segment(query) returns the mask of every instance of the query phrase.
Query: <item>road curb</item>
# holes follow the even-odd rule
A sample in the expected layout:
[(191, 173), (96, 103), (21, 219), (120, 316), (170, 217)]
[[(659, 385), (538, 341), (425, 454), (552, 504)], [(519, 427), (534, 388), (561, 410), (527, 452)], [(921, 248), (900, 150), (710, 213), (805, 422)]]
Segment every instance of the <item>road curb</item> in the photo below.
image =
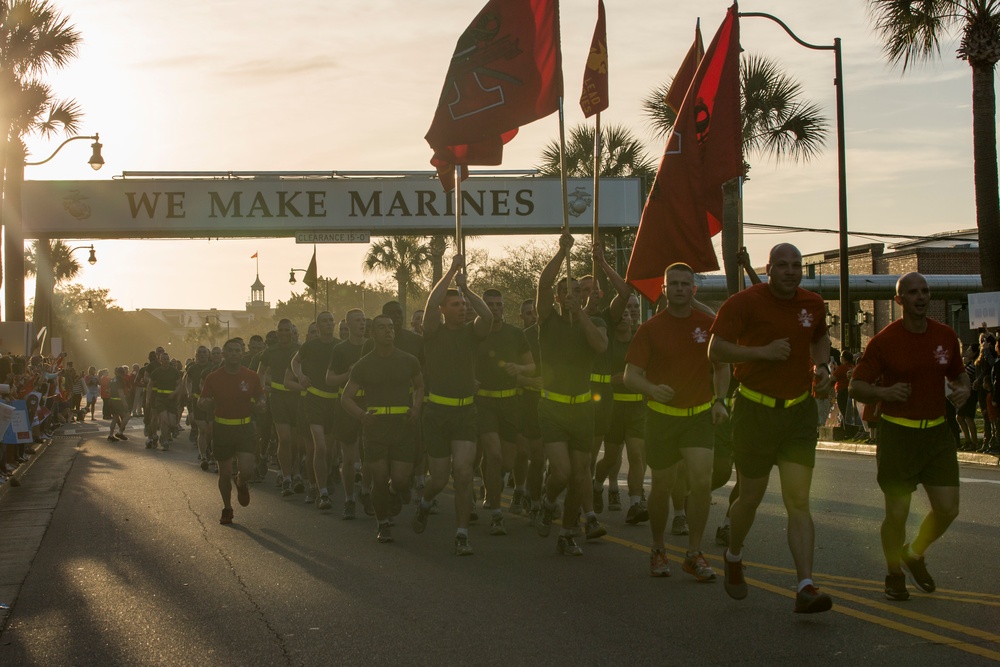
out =
[(9, 478), (0, 485), (0, 500), (2, 500), (13, 486), (10, 480), (13, 479), (17, 481), (19, 486), (22, 479), (27, 473), (30, 468), (40, 459), (43, 454), (56, 440), (65, 441), (77, 440), (77, 444), (82, 440), (83, 436), (76, 433), (62, 435), (58, 430), (48, 439), (39, 443), (32, 443), (29, 445), (35, 452), (27, 461), (19, 465)]
[[(818, 441), (817, 449), (823, 451), (831, 451), (848, 453), (867, 456), (876, 456), (876, 446), (872, 444), (848, 442), (826, 441)], [(958, 451), (958, 459), (960, 463), (964, 463), (988, 466), (997, 466), (999, 460), (997, 456), (975, 452), (968, 452)]]

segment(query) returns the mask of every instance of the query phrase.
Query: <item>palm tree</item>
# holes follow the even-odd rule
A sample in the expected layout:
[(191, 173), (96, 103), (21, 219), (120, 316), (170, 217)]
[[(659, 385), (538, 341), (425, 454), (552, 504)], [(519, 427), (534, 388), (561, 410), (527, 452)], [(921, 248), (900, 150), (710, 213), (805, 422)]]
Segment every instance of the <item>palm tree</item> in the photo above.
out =
[[(600, 176), (613, 178), (638, 177), (651, 184), (656, 170), (656, 163), (646, 152), (641, 141), (636, 138), (628, 128), (622, 125), (611, 125), (602, 128), (601, 134), (602, 148), (599, 170)], [(594, 126), (582, 123), (571, 128), (566, 144), (565, 158), (567, 177), (592, 177), (594, 157)], [(552, 141), (542, 150), (541, 163), (537, 166), (541, 176), (560, 176), (560, 149), (558, 141)]]
[[(21, 138), (34, 127), (33, 120), (40, 118), (38, 109), (53, 109), (59, 105), (48, 104), (52, 94), (37, 95), (44, 88), (37, 78), (52, 68), (61, 69), (75, 57), (81, 36), (65, 17), (58, 12), (48, 0), (0, 0), (0, 173), (3, 177), (4, 207), (8, 206), (6, 225), (4, 221), (4, 210), (0, 207), (0, 226), (6, 226), (5, 248), (9, 260), (19, 265), (24, 253), (19, 214), (19, 189), (12, 197), (8, 187), (8, 180), (23, 181), (24, 146)], [(17, 302), (22, 312), (13, 312), (14, 320), (23, 320), (23, 295), (11, 294), (8, 303)], [(3, 261), (0, 252), (0, 283), (2, 283)], [(12, 211), (18, 213), (17, 219), (11, 219)], [(12, 267), (20, 275), (19, 267)], [(33, 121), (25, 124), (26, 117)], [(40, 103), (40, 96), (46, 103)]]
[[(763, 56), (749, 55), (741, 59), (740, 76), (744, 150), (747, 155), (755, 154), (767, 159), (800, 161), (807, 161), (820, 152), (829, 133), (829, 123), (817, 105), (801, 99), (802, 92), (801, 85), (785, 73), (775, 61)], [(665, 139), (673, 127), (676, 114), (664, 101), (671, 85), (669, 81), (652, 90), (643, 101), (643, 110), (656, 136)]]
[(421, 279), (428, 263), (431, 259), (431, 250), (418, 237), (402, 236), (387, 236), (372, 244), (363, 260), (363, 270), (367, 273), (380, 273), (392, 275), (397, 283), (397, 298), (406, 316), (407, 294), (411, 287)]
[(983, 290), (1000, 292), (1000, 189), (998, 185), (996, 111), (994, 69), (1000, 58), (1000, 2), (996, 0), (924, 0), (917, 2), (902, 0), (869, 0), (868, 4), (875, 30), (883, 42), (883, 52), (890, 63), (901, 66), (904, 72), (911, 64), (929, 60), (940, 53), (940, 40), (955, 33), (961, 36), (957, 52), (958, 57), (968, 62), (972, 70), (972, 97), (974, 180), (977, 224), (979, 232), (979, 253)]

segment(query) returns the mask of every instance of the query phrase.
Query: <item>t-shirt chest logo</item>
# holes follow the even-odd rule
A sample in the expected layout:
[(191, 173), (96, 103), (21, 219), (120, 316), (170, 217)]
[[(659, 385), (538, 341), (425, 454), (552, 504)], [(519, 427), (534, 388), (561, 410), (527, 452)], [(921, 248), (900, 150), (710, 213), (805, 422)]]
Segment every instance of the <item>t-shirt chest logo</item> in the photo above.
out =
[(692, 332), (692, 337), (695, 342), (700, 344), (702, 343), (706, 343), (708, 339), (708, 331), (700, 327), (696, 327)]
[(803, 308), (798, 316), (798, 320), (804, 328), (812, 328), (814, 321), (814, 316), (810, 313), (804, 308)]
[(241, 380), (239, 386), (240, 391), (246, 394), (249, 390), (249, 386), (246, 380)]
[(943, 365), (948, 365), (950, 359), (950, 355), (949, 351), (942, 346), (938, 345), (934, 352), (934, 356), (938, 364)]

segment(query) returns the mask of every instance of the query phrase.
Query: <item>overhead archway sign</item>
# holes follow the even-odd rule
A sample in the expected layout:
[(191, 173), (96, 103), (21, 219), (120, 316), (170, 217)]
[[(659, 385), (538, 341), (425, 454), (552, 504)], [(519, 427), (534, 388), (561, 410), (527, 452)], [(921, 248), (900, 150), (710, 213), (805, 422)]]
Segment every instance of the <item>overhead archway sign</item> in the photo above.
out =
[[(381, 236), (395, 234), (429, 235), (454, 231), (454, 196), (444, 194), (436, 179), (409, 177), (363, 178), (121, 178), (108, 181), (25, 181), (22, 206), (25, 237), (106, 238), (292, 237), (306, 239), (311, 232), (319, 242), (364, 242), (361, 235)], [(462, 228), (471, 234), (511, 234), (558, 233), (562, 219), (560, 181), (549, 177), (472, 177), (463, 183)], [(613, 228), (637, 227), (641, 213), (642, 195), (639, 178), (601, 180), (599, 226)], [(591, 179), (569, 179), (568, 196), (571, 228), (583, 234), (593, 227), (593, 185)]]

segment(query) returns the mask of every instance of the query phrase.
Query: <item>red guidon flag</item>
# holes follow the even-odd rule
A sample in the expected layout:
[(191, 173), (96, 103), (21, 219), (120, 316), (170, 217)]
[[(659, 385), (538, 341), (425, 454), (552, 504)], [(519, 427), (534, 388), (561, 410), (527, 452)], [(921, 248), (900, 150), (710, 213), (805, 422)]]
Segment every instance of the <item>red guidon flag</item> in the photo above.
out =
[(700, 63), (679, 111), (658, 169), (653, 187), (645, 204), (627, 272), (627, 281), (653, 302), (661, 295), (664, 268), (675, 262), (685, 262), (698, 272), (718, 269), (719, 265), (710, 238), (722, 230), (722, 184), (743, 174), (739, 66), (740, 45), (737, 7), (733, 4)]
[(705, 52), (700, 29), (700, 24), (696, 24), (695, 38), (693, 43), (670, 85), (669, 90), (664, 100), (665, 104), (676, 113), (678, 113), (688, 89), (693, 79)]
[[(432, 124), (425, 138), (435, 153), (431, 160), (446, 191), (454, 188), (454, 165), (501, 165), (503, 146), (516, 135), (519, 127), (557, 111), (563, 88), (561, 65), (558, 0), (489, 0), (459, 39), (449, 68)], [(462, 179), (466, 177), (468, 169), (463, 169)]]
[(605, 9), (603, 0), (598, 0), (598, 17), (584, 73), (582, 94), (580, 102), (584, 115), (588, 118), (607, 109), (609, 105), (608, 82), (608, 60)]

